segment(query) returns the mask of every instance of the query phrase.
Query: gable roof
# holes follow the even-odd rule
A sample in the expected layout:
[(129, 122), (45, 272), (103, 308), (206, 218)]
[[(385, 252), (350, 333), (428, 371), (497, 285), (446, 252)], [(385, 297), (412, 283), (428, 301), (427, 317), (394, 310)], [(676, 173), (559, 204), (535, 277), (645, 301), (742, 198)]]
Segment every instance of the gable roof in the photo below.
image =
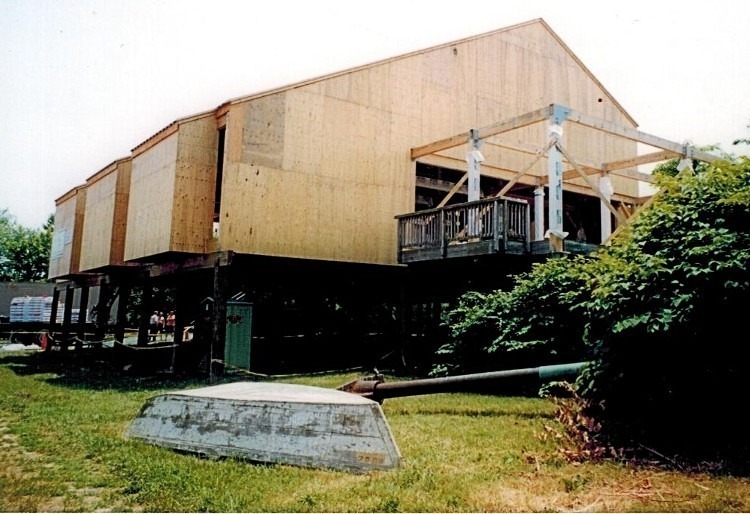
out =
[(177, 119), (133, 148), (133, 156), (143, 152), (167, 136), (175, 132), (179, 124), (198, 118), (213, 114), (218, 117), (227, 106), (250, 101), (267, 96), (299, 88), (355, 72), (360, 71), (422, 54), (491, 36), (500, 33), (512, 31), (524, 27), (537, 24), (544, 28), (585, 73), (604, 93), (607, 97), (628, 120), (637, 128), (637, 123), (633, 118), (573, 52), (542, 18), (537, 18), (529, 21), (516, 24), (465, 38), (444, 43), (434, 46), (377, 61), (327, 74), (282, 86), (234, 98), (226, 101), (213, 110), (190, 115)]
[(228, 100), (219, 106), (217, 110), (227, 105), (242, 103), (266, 96), (302, 87), (355, 72), (363, 70), (426, 53), (488, 37), (500, 33), (512, 31), (527, 26), (537, 24), (543, 27), (556, 41), (563, 49), (591, 79), (634, 126), (639, 126), (634, 119), (563, 41), (541, 17), (532, 20), (457, 40), (452, 41), (362, 65), (331, 73), (279, 87), (243, 96)]

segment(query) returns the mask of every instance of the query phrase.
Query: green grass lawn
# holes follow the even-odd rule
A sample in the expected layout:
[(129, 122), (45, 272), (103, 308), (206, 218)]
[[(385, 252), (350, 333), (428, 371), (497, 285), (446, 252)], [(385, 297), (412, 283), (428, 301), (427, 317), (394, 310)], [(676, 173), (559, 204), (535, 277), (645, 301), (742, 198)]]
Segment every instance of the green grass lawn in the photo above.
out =
[[(278, 465), (261, 465), (235, 460), (210, 460), (124, 439), (122, 435), (147, 397), (169, 390), (206, 385), (198, 380), (178, 381), (172, 378), (127, 376), (109, 369), (72, 363), (62, 367), (50, 365), (42, 353), (0, 354), (0, 446), (3, 456), (0, 467), (0, 511), (102, 511), (327, 512), (580, 511), (694, 511), (707, 512), (750, 511), (750, 481), (745, 478), (667, 471), (654, 468), (635, 468), (619, 462), (568, 464), (558, 456), (555, 438), (543, 437), (546, 425), (557, 427), (552, 403), (544, 399), (451, 394), (385, 400), (384, 410), (402, 454), (404, 465), (400, 470), (359, 475)], [(286, 381), (333, 388), (355, 377), (341, 374), (293, 378)]]

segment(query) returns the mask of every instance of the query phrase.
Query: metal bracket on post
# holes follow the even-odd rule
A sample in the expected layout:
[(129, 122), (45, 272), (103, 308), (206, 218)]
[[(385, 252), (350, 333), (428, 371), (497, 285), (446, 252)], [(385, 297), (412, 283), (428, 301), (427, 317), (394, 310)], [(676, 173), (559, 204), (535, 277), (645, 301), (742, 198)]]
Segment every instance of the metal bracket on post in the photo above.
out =
[(694, 171), (693, 163), (694, 149), (693, 147), (686, 145), (684, 147), (683, 156), (680, 160), (676, 168), (679, 173), (686, 169), (691, 169), (689, 170)]
[(551, 124), (560, 125), (565, 121), (566, 121), (572, 109), (558, 104), (551, 104), (549, 108), (549, 116)]

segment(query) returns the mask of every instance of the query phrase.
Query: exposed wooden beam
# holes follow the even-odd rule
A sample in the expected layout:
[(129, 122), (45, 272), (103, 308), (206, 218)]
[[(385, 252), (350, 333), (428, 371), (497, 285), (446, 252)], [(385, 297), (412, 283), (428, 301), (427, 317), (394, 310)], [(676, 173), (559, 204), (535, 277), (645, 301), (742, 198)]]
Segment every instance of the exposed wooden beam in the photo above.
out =
[[(614, 170), (609, 173), (615, 176), (623, 177), (648, 183), (654, 183), (655, 179), (652, 175), (631, 170)], [(602, 174), (604, 170), (596, 166), (579, 164), (579, 168), (589, 175)], [(569, 181), (580, 177), (579, 171), (574, 168), (563, 173), (562, 177), (564, 181)], [(541, 185), (547, 185), (548, 181), (547, 177), (541, 177)]]
[(586, 182), (593, 192), (601, 199), (604, 204), (615, 216), (619, 223), (625, 223), (626, 219), (611, 203), (609, 199), (599, 190), (598, 186), (587, 173), (583, 171), (563, 146), (558, 141), (557, 148)]
[(634, 141), (639, 142), (658, 148), (676, 153), (687, 158), (691, 158), (707, 162), (714, 162), (720, 158), (708, 153), (700, 151), (686, 145), (682, 145), (662, 138), (633, 129), (621, 126), (605, 120), (598, 119), (576, 111), (571, 110), (566, 120), (574, 123), (592, 128)]
[(447, 203), (462, 186), (464, 185), (468, 178), (468, 173), (465, 173), (448, 193), (441, 201), (436, 208), (443, 208)]
[[(549, 114), (550, 107), (546, 107), (513, 118), (507, 121), (499, 122), (477, 129), (477, 133), (480, 140), (512, 130), (524, 127), (547, 119)], [(467, 142), (471, 135), (471, 130), (425, 145), (411, 149), (411, 158), (415, 159), (422, 156), (427, 155), (458, 146)]]
[(626, 203), (620, 203), (618, 207), (625, 217), (627, 218), (631, 217), (633, 213), (628, 207)]
[[(420, 176), (416, 176), (416, 186), (422, 188), (445, 192), (450, 192), (456, 184), (450, 181)], [(468, 192), (465, 189), (463, 192), (464, 193)]]
[(490, 140), (484, 141), (484, 145), (503, 149), (510, 150), (529, 155), (535, 155), (544, 148), (543, 147), (524, 143), (509, 141), (502, 139), (494, 139)]
[(467, 142), (470, 136), (470, 132), (468, 131), (460, 134), (425, 145), (411, 149), (411, 158), (415, 159), (419, 157), (427, 155), (458, 146)]
[(182, 272), (211, 269), (218, 265), (221, 266), (226, 266), (231, 264), (234, 254), (232, 251), (223, 251), (214, 253), (191, 256), (181, 260), (158, 264), (154, 264), (150, 266), (150, 278)]
[(546, 154), (550, 148), (554, 145), (554, 141), (550, 141), (547, 146), (539, 151), (536, 156), (528, 166), (524, 169), (516, 174), (495, 196), (499, 198), (503, 196), (517, 183), (519, 179), (534, 167), (544, 154)]
[(636, 157), (609, 162), (602, 165), (602, 171), (613, 171), (631, 167), (670, 159), (681, 155), (668, 150), (664, 150), (662, 151), (641, 155)]
[(657, 192), (655, 195), (651, 196), (648, 200), (635, 210), (632, 215), (628, 217), (626, 221), (618, 226), (606, 240), (601, 243), (603, 246), (610, 244), (613, 239), (619, 234), (628, 226), (632, 223), (632, 222), (642, 211), (653, 203), (659, 193)]
[[(465, 160), (455, 157), (439, 154), (434, 154), (424, 157), (419, 161), (431, 165), (444, 167), (457, 170), (466, 165)], [(482, 167), (482, 177), (486, 176), (503, 180), (511, 180), (518, 170), (512, 169), (502, 168), (491, 163), (485, 162)], [(594, 197), (594, 193), (590, 191), (587, 185), (580, 185), (569, 182), (563, 182), (564, 191), (569, 191)], [(544, 185), (541, 181), (542, 177), (528, 173), (519, 179), (518, 183), (532, 187)], [(638, 197), (618, 193), (614, 193), (611, 200), (638, 203)]]

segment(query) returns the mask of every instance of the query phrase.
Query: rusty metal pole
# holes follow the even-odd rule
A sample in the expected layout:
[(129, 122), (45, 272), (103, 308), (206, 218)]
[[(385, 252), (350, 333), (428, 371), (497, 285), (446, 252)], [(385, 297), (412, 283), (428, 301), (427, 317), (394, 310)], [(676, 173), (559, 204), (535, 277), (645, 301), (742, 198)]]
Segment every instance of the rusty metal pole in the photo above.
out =
[(465, 391), (470, 385), (496, 383), (500, 385), (514, 380), (525, 379), (532, 379), (542, 381), (557, 380), (567, 378), (575, 378), (588, 363), (583, 361), (575, 363), (543, 366), (538, 367), (498, 371), (409, 381), (385, 382), (379, 378), (360, 380), (347, 384), (339, 389), (380, 401), (390, 398), (450, 392), (458, 392)]

